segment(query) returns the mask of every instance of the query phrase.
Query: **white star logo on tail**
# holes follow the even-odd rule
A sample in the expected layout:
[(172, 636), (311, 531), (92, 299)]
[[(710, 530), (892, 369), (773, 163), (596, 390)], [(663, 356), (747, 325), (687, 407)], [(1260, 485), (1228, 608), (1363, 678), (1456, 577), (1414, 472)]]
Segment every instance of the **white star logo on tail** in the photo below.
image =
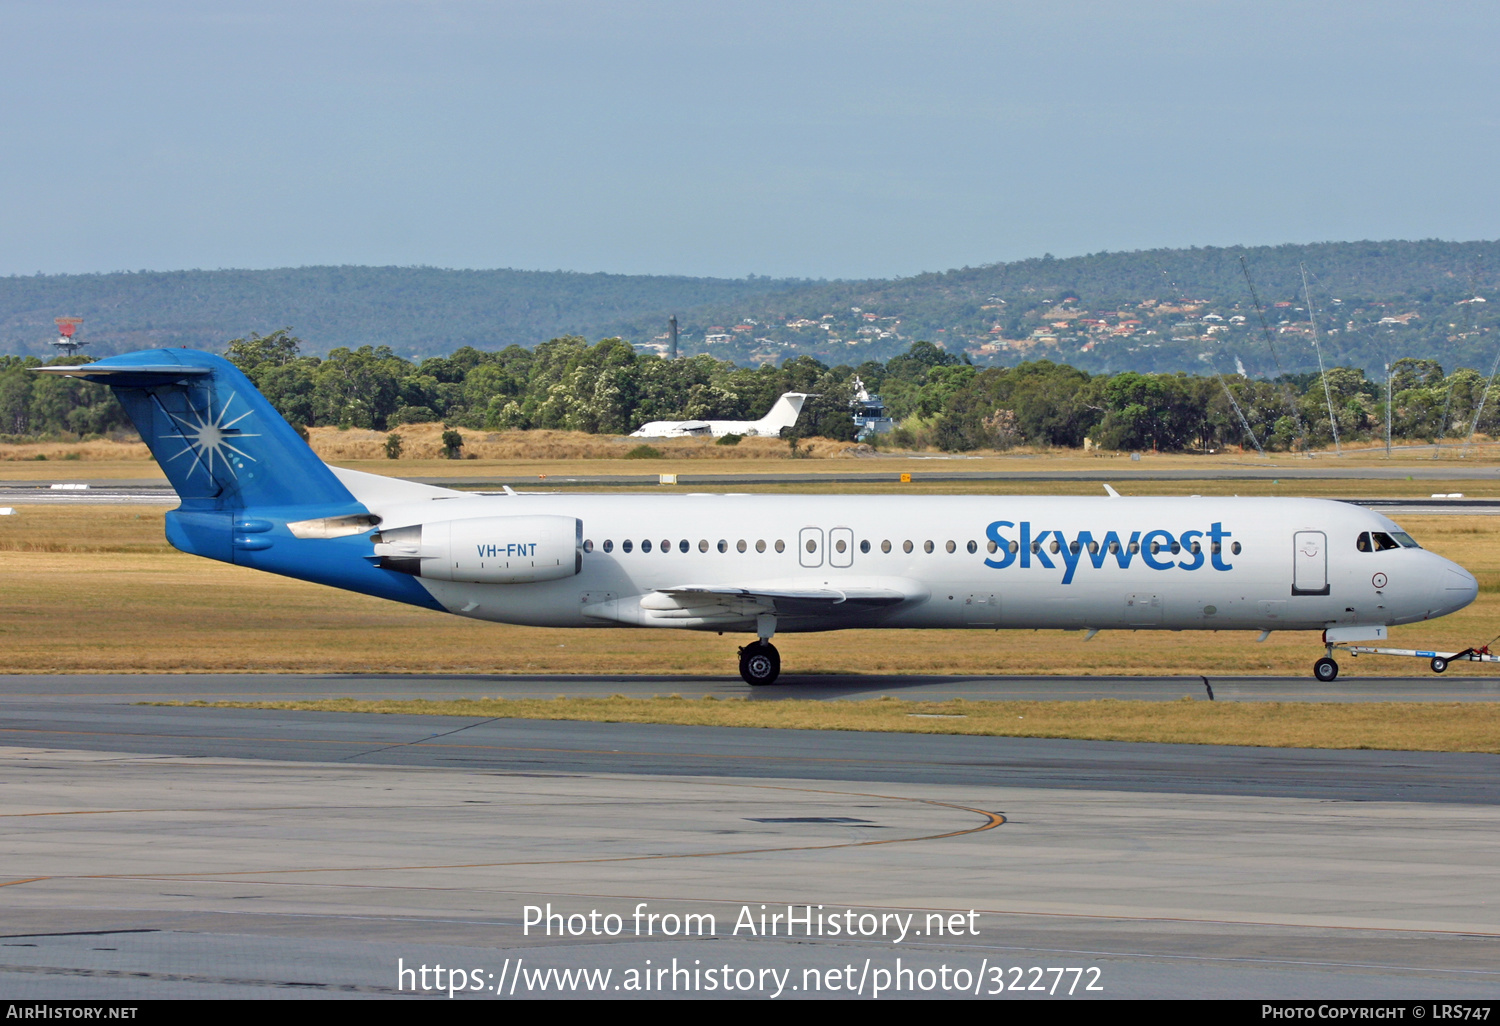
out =
[[(250, 416), (251, 410), (231, 420), (225, 420), (236, 394), (232, 393), (225, 402), (218, 416), (213, 416), (211, 402), (207, 418), (198, 418), (195, 412), (189, 415), (195, 419), (192, 423), (185, 422), (174, 414), (168, 414), (183, 433), (161, 437), (180, 439), (186, 444), (183, 450), (169, 458), (168, 462), (190, 453), (195, 457), (194, 470), (201, 466), (212, 479), (214, 458), (218, 458), (233, 477), (237, 478), (237, 472), (229, 454), (232, 453), (254, 462), (254, 458), (229, 442), (230, 433), (236, 424)], [(234, 429), (233, 435), (236, 439), (259, 437), (259, 434), (246, 434)]]

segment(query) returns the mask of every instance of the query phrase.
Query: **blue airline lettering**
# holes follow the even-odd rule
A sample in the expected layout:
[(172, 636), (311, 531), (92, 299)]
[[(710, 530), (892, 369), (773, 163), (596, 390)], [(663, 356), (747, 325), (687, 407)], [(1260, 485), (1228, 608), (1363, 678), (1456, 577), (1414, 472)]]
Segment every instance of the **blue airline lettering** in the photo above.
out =
[(1175, 539), (1171, 533), (1163, 530), (1154, 530), (1147, 533), (1142, 539), (1142, 547), (1141, 554), (1144, 564), (1155, 570), (1165, 570), (1170, 569), (1175, 565), (1171, 560), (1161, 561), (1157, 559), (1151, 548), (1158, 538), (1162, 539), (1161, 546), (1164, 550), (1169, 551)]
[(1191, 555), (1193, 561), (1189, 562), (1179, 561), (1178, 566), (1186, 570), (1195, 570), (1201, 568), (1204, 563), (1204, 556), (1200, 545), (1195, 553), (1193, 550), (1196, 539), (1203, 537), (1203, 531), (1185, 531), (1181, 537), (1181, 545), (1184, 551)]
[(1215, 522), (1210, 527), (1209, 536), (1211, 540), (1211, 557), (1213, 566), (1217, 570), (1226, 571), (1232, 569), (1232, 564), (1225, 563), (1222, 558), (1224, 546), (1223, 539), (1233, 536), (1230, 532), (1224, 531), (1221, 522)]
[(986, 534), (989, 540), (995, 543), (998, 552), (1002, 557), (998, 560), (987, 558), (983, 561), (986, 566), (996, 569), (1001, 569), (1010, 565), (1014, 560), (1016, 554), (1010, 551), (1010, 541), (999, 534), (999, 527), (1014, 527), (1015, 523), (1007, 521), (997, 521), (987, 527)]
[(1080, 533), (1078, 540), (1070, 544), (1061, 531), (1056, 531), (1056, 536), (1060, 544), (1060, 554), (1066, 567), (1061, 583), (1066, 584), (1071, 583), (1079, 562), (1085, 539), (1092, 541), (1092, 536), (1090, 532), (1086, 531)]
[[(1106, 533), (1097, 553), (1090, 552), (1091, 563), (1097, 569), (1102, 568), (1106, 559), (1111, 552), (1111, 546), (1115, 547), (1113, 551), (1118, 565), (1123, 569), (1128, 568), (1134, 554), (1130, 548), (1139, 541), (1140, 531), (1131, 533), (1129, 542), (1121, 542), (1116, 531), (1111, 530)], [(1080, 541), (1084, 537), (1080, 534)]]
[[(1137, 552), (1145, 565), (1153, 570), (1181, 569), (1190, 571), (1202, 568), (1208, 555), (1214, 570), (1231, 571), (1234, 566), (1224, 560), (1225, 539), (1232, 537), (1232, 532), (1224, 530), (1222, 522), (1214, 522), (1208, 531), (1187, 530), (1179, 537), (1167, 530), (1132, 531), (1127, 542), (1114, 530), (1107, 531), (1097, 543), (1091, 530), (1080, 531), (1071, 543), (1061, 531), (1048, 529), (1034, 533), (1031, 522), (994, 521), (986, 529), (985, 534), (996, 546), (996, 554), (983, 561), (991, 569), (1003, 569), (1013, 565), (1018, 551), (1022, 570), (1030, 568), (1033, 555), (1042, 567), (1055, 569), (1043, 544), (1050, 535), (1055, 539), (1064, 566), (1063, 585), (1072, 583), (1085, 551), (1094, 569), (1103, 569), (1112, 554), (1119, 568), (1128, 569)], [(1176, 544), (1180, 552), (1186, 549), (1189, 558), (1180, 560), (1162, 559), (1150, 550), (1154, 543), (1167, 552)], [(1020, 534), (1016, 552), (1011, 551), (1012, 542), (1003, 530), (1018, 527)], [(1209, 538), (1208, 554), (1199, 539)], [(1200, 551), (1191, 552), (1196, 541)]]

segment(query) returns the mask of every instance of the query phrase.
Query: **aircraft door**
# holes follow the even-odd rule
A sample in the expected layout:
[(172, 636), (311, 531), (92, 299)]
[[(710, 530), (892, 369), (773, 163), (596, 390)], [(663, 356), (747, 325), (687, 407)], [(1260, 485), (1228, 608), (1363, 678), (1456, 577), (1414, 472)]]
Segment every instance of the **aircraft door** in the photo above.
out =
[(820, 567), (823, 563), (823, 530), (813, 527), (802, 528), (800, 533), (798, 550), (801, 566), (811, 568)]
[(852, 565), (854, 548), (853, 531), (848, 528), (834, 528), (829, 531), (829, 551), (828, 556), (830, 565), (836, 567), (848, 567)]
[(1294, 534), (1294, 575), (1292, 587), (1292, 595), (1330, 595), (1327, 568), (1326, 535), (1322, 532), (1304, 531)]

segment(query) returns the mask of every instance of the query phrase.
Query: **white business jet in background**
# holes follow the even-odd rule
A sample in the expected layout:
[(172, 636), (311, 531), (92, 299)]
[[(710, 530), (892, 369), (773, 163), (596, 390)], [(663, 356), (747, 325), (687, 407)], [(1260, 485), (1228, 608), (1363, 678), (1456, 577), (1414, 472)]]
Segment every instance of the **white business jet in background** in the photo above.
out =
[[(210, 354), (175, 348), (132, 353), (78, 366), (40, 368), (110, 385), (181, 497), (181, 507), (166, 515), (166, 537), (180, 551), (477, 619), (534, 626), (671, 628), (751, 634), (755, 639), (740, 649), (739, 672), (750, 684), (770, 684), (780, 672), (776, 633), (865, 628), (1067, 629), (1320, 631), (1326, 652), (1313, 669), (1320, 681), (1335, 679), (1334, 644), (1386, 638), (1387, 627), (1441, 617), (1474, 601), (1478, 583), (1463, 567), (1428, 551), (1381, 514), (1342, 502), (1310, 499), (1118, 497), (930, 496), (690, 495), (473, 494), (325, 466), (233, 364)], [(995, 667), (1005, 668), (1004, 639), (996, 642)]]
[(658, 438), (694, 436), (720, 437), (732, 434), (746, 436), (779, 437), (782, 429), (794, 425), (809, 394), (791, 392), (781, 395), (764, 418), (754, 421), (708, 420), (696, 421), (655, 421), (644, 424), (629, 437)]

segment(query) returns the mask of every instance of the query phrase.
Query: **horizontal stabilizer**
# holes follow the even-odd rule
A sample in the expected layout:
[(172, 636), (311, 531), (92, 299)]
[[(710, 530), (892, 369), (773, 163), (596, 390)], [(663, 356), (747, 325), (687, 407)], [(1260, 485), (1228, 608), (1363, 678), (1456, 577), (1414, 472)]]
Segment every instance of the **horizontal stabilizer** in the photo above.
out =
[(165, 364), (153, 365), (104, 366), (95, 364), (48, 366), (33, 369), (38, 373), (78, 378), (96, 383), (128, 387), (148, 387), (171, 384), (193, 377), (212, 374), (212, 368), (203, 366)]
[(462, 496), (468, 493), (446, 488), (334, 466), (330, 466), (329, 470), (354, 496), (360, 503), (371, 509), (401, 503)]

